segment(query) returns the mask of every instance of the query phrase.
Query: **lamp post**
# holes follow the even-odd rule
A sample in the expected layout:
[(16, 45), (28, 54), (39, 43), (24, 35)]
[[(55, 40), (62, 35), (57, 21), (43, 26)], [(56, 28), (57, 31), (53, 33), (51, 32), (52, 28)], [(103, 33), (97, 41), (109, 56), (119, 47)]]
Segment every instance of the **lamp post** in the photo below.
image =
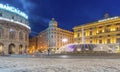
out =
[(65, 45), (68, 41), (68, 39), (67, 38), (63, 38), (62, 41), (64, 44)]
[(48, 48), (48, 57), (50, 54), (50, 48)]
[(67, 43), (68, 39), (67, 38), (65, 38), (61, 40), (63, 41), (61, 42)]

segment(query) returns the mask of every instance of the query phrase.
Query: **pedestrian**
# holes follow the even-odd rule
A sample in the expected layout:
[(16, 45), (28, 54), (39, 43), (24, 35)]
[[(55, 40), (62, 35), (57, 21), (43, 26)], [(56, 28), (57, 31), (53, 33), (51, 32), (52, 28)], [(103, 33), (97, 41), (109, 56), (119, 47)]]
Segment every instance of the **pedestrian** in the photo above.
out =
[(48, 48), (48, 56), (50, 52), (50, 48)]

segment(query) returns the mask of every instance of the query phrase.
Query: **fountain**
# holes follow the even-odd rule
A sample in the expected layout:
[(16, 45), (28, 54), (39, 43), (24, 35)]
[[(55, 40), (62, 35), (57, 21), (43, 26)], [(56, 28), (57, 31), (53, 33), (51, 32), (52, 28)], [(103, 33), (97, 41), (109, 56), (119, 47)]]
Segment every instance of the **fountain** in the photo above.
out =
[(72, 43), (74, 44), (68, 44), (64, 46), (63, 46), (56, 51), (56, 53), (60, 53), (69, 52), (79, 52), (92, 51), (100, 51), (98, 52), (102, 51), (100, 52), (114, 53), (114, 50), (108, 46), (103, 44), (76, 44)]
[(56, 51), (56, 53), (60, 53), (69, 52), (73, 52), (71, 53), (75, 52), (79, 52), (90, 51), (92, 52), (95, 51), (99, 52), (102, 51), (100, 52), (114, 53), (115, 52), (114, 49), (113, 49), (108, 46), (104, 44), (87, 44), (85, 41), (84, 32), (84, 28), (82, 28), (82, 44), (75, 43), (64, 45), (66, 46), (63, 46)]

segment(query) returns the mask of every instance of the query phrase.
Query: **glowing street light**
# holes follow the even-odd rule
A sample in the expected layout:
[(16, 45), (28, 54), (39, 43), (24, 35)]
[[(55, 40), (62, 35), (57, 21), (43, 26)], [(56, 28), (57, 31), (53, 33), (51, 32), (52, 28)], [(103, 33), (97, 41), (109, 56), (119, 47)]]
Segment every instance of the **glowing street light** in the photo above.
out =
[(62, 42), (66, 43), (68, 40), (69, 39), (66, 38), (62, 39)]
[(77, 48), (77, 51), (81, 51), (81, 49), (79, 48)]

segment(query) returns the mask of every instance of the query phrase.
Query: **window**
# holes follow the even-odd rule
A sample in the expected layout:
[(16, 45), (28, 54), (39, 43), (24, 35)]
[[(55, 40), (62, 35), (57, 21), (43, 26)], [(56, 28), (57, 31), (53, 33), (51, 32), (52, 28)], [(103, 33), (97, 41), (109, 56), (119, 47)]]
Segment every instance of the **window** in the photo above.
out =
[(102, 28), (102, 26), (98, 27), (101, 28)]
[(119, 31), (120, 29), (120, 27), (117, 27), (116, 30)]
[(2, 13), (0, 13), (0, 17), (2, 17)]
[(12, 16), (12, 19), (14, 19), (14, 16)]
[(110, 37), (110, 35), (107, 36)]
[(99, 40), (99, 43), (102, 43), (102, 40)]
[(28, 38), (26, 33), (25, 36), (25, 41), (27, 41), (27, 37)]
[(120, 23), (115, 24), (118, 25), (120, 25)]
[(120, 45), (120, 38), (117, 38), (117, 43), (119, 43)]
[(102, 36), (99, 36), (99, 38), (102, 38)]
[(110, 28), (105, 28), (105, 32), (110, 32)]
[(110, 25), (105, 26), (108, 27), (110, 27)]
[(0, 40), (2, 37), (2, 30), (0, 28)]
[(107, 43), (110, 43), (110, 39), (107, 39)]
[(19, 21), (22, 22), (22, 19)]
[(92, 31), (90, 31), (90, 35), (92, 35)]
[(115, 35), (118, 36), (120, 36), (120, 34)]
[(77, 37), (81, 37), (80, 36), (79, 32)]
[(51, 35), (51, 38), (53, 38), (53, 35)]
[(15, 32), (11, 27), (10, 31), (9, 36), (10, 39), (14, 39), (15, 37)]
[(23, 40), (23, 33), (21, 32), (19, 32), (19, 40)]
[(81, 30), (76, 31), (79, 32), (81, 32)]
[(89, 29), (92, 30), (92, 28)]
[(4, 33), (2, 28), (0, 28), (0, 38), (2, 38), (3, 34)]
[(102, 33), (102, 30), (99, 30), (99, 33)]
[(92, 41), (89, 42), (92, 43)]
[(84, 32), (84, 36), (86, 36), (86, 32)]

